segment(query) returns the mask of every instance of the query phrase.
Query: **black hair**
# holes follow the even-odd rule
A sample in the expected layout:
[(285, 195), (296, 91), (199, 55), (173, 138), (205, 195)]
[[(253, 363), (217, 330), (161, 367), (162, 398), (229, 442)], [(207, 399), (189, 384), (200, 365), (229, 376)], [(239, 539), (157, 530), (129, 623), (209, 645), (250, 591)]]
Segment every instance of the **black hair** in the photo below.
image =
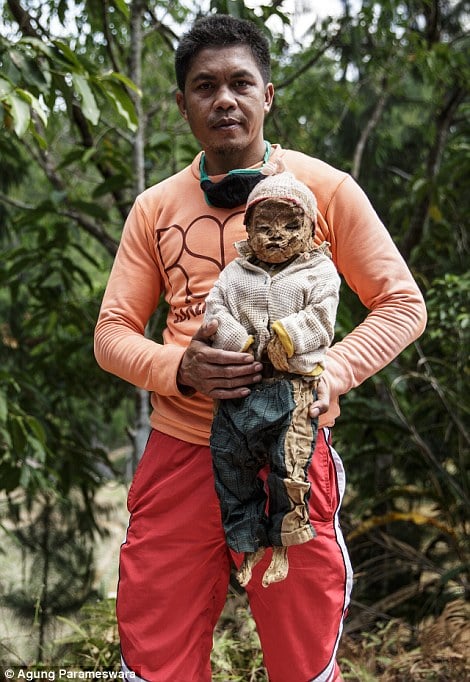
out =
[(193, 59), (204, 48), (239, 45), (247, 46), (251, 51), (260, 71), (264, 84), (270, 82), (271, 72), (271, 64), (269, 44), (263, 33), (253, 22), (221, 14), (213, 14), (197, 20), (189, 31), (183, 35), (176, 50), (175, 57), (175, 68), (177, 85), (180, 90), (184, 91), (187, 74), (190, 68)]

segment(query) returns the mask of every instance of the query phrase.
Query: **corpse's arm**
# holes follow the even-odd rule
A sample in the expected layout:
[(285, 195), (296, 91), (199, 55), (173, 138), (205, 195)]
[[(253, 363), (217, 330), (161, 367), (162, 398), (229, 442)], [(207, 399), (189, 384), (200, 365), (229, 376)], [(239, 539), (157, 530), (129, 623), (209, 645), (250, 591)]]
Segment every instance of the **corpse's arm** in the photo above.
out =
[(154, 239), (153, 230), (138, 199), (131, 210), (125, 225), (120, 244), (107, 285), (95, 330), (95, 356), (99, 365), (105, 370), (116, 375), (138, 387), (165, 395), (179, 395), (176, 376), (185, 349), (173, 344), (159, 344), (145, 337), (145, 328), (151, 316), (157, 307), (163, 286), (154, 250)]
[(214, 347), (237, 352), (247, 352), (253, 343), (254, 339), (234, 316), (230, 310), (225, 294), (228, 277), (226, 271), (222, 271), (220, 276), (209, 293), (206, 299), (206, 309), (204, 318), (205, 324), (216, 318), (218, 322), (218, 327), (216, 332), (212, 338), (212, 343)]
[(333, 260), (348, 284), (369, 311), (364, 321), (343, 339), (332, 346), (327, 353), (327, 368), (325, 374), (332, 399), (346, 393), (386, 366), (405, 348), (421, 335), (426, 325), (426, 311), (423, 297), (406, 264), (364, 193), (350, 176), (339, 185), (325, 215), (330, 231)]
[(339, 290), (340, 280), (333, 264), (326, 256), (315, 266), (315, 278), (312, 282), (307, 305), (301, 310), (273, 322), (273, 330), (279, 338), (289, 358), (295, 355), (302, 355), (318, 351), (324, 353), (333, 340), (334, 335), (336, 314), (339, 298)]

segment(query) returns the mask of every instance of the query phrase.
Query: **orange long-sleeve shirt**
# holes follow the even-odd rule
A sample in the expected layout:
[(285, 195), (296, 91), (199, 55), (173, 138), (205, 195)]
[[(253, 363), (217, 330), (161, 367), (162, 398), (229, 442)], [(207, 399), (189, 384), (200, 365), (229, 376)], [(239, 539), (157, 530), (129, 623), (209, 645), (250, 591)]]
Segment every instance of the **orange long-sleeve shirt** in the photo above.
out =
[[(224, 266), (237, 255), (233, 244), (246, 236), (243, 221), (243, 208), (221, 209), (208, 206), (199, 185), (199, 155), (183, 171), (146, 190), (137, 198), (125, 224), (120, 244), (107, 286), (95, 332), (95, 355), (102, 368), (137, 386), (152, 392), (151, 425), (165, 433), (196, 444), (207, 444), (213, 412), (212, 400), (197, 392), (191, 397), (180, 394), (175, 376), (184, 351), (203, 319), (205, 297)], [(360, 325), (329, 349), (327, 366), (324, 376), (330, 387), (330, 410), (320, 418), (320, 425), (332, 425), (340, 412), (338, 398), (380, 370), (423, 332), (426, 321), (426, 312), (422, 296), (405, 263), (366, 196), (350, 176), (317, 159), (274, 145), (271, 160), (281, 156), (287, 169), (312, 189), (318, 200), (318, 224), (315, 243), (330, 242), (333, 260), (339, 272), (370, 312)], [(157, 306), (162, 292), (170, 306), (162, 345), (144, 336), (146, 324)]]

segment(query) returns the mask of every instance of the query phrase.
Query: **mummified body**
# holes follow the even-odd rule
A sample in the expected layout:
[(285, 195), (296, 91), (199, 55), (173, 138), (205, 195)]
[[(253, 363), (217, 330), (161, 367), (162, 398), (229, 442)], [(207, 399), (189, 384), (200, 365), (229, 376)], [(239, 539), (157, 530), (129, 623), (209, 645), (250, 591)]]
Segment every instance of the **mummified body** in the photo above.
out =
[(287, 546), (307, 542), (316, 536), (309, 518), (308, 503), (310, 488), (307, 473), (316, 439), (317, 421), (309, 417), (309, 406), (315, 400), (316, 388), (324, 368), (326, 350), (333, 338), (339, 288), (339, 278), (329, 256), (327, 245), (315, 246), (316, 200), (311, 191), (286, 171), (268, 176), (257, 185), (248, 198), (245, 218), (248, 240), (236, 244), (240, 256), (224, 269), (206, 300), (206, 321), (218, 319), (218, 328), (212, 339), (213, 346), (229, 350), (250, 352), (264, 364), (263, 379), (246, 398), (220, 401), (215, 415), (210, 439), (217, 491), (221, 504), (223, 523), (228, 544), (234, 551), (246, 553), (237, 577), (245, 586), (251, 578), (253, 566), (262, 558), (266, 547), (273, 547), (273, 558), (263, 577), (263, 586), (285, 579), (288, 571)]

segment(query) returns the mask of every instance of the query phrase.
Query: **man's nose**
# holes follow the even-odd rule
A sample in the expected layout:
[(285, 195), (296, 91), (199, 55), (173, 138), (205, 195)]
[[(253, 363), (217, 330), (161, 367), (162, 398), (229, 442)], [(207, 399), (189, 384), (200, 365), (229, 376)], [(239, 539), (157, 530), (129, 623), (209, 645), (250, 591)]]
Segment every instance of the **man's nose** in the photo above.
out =
[(236, 106), (236, 99), (231, 89), (228, 85), (223, 85), (218, 88), (214, 102), (214, 107), (224, 109), (229, 109)]

